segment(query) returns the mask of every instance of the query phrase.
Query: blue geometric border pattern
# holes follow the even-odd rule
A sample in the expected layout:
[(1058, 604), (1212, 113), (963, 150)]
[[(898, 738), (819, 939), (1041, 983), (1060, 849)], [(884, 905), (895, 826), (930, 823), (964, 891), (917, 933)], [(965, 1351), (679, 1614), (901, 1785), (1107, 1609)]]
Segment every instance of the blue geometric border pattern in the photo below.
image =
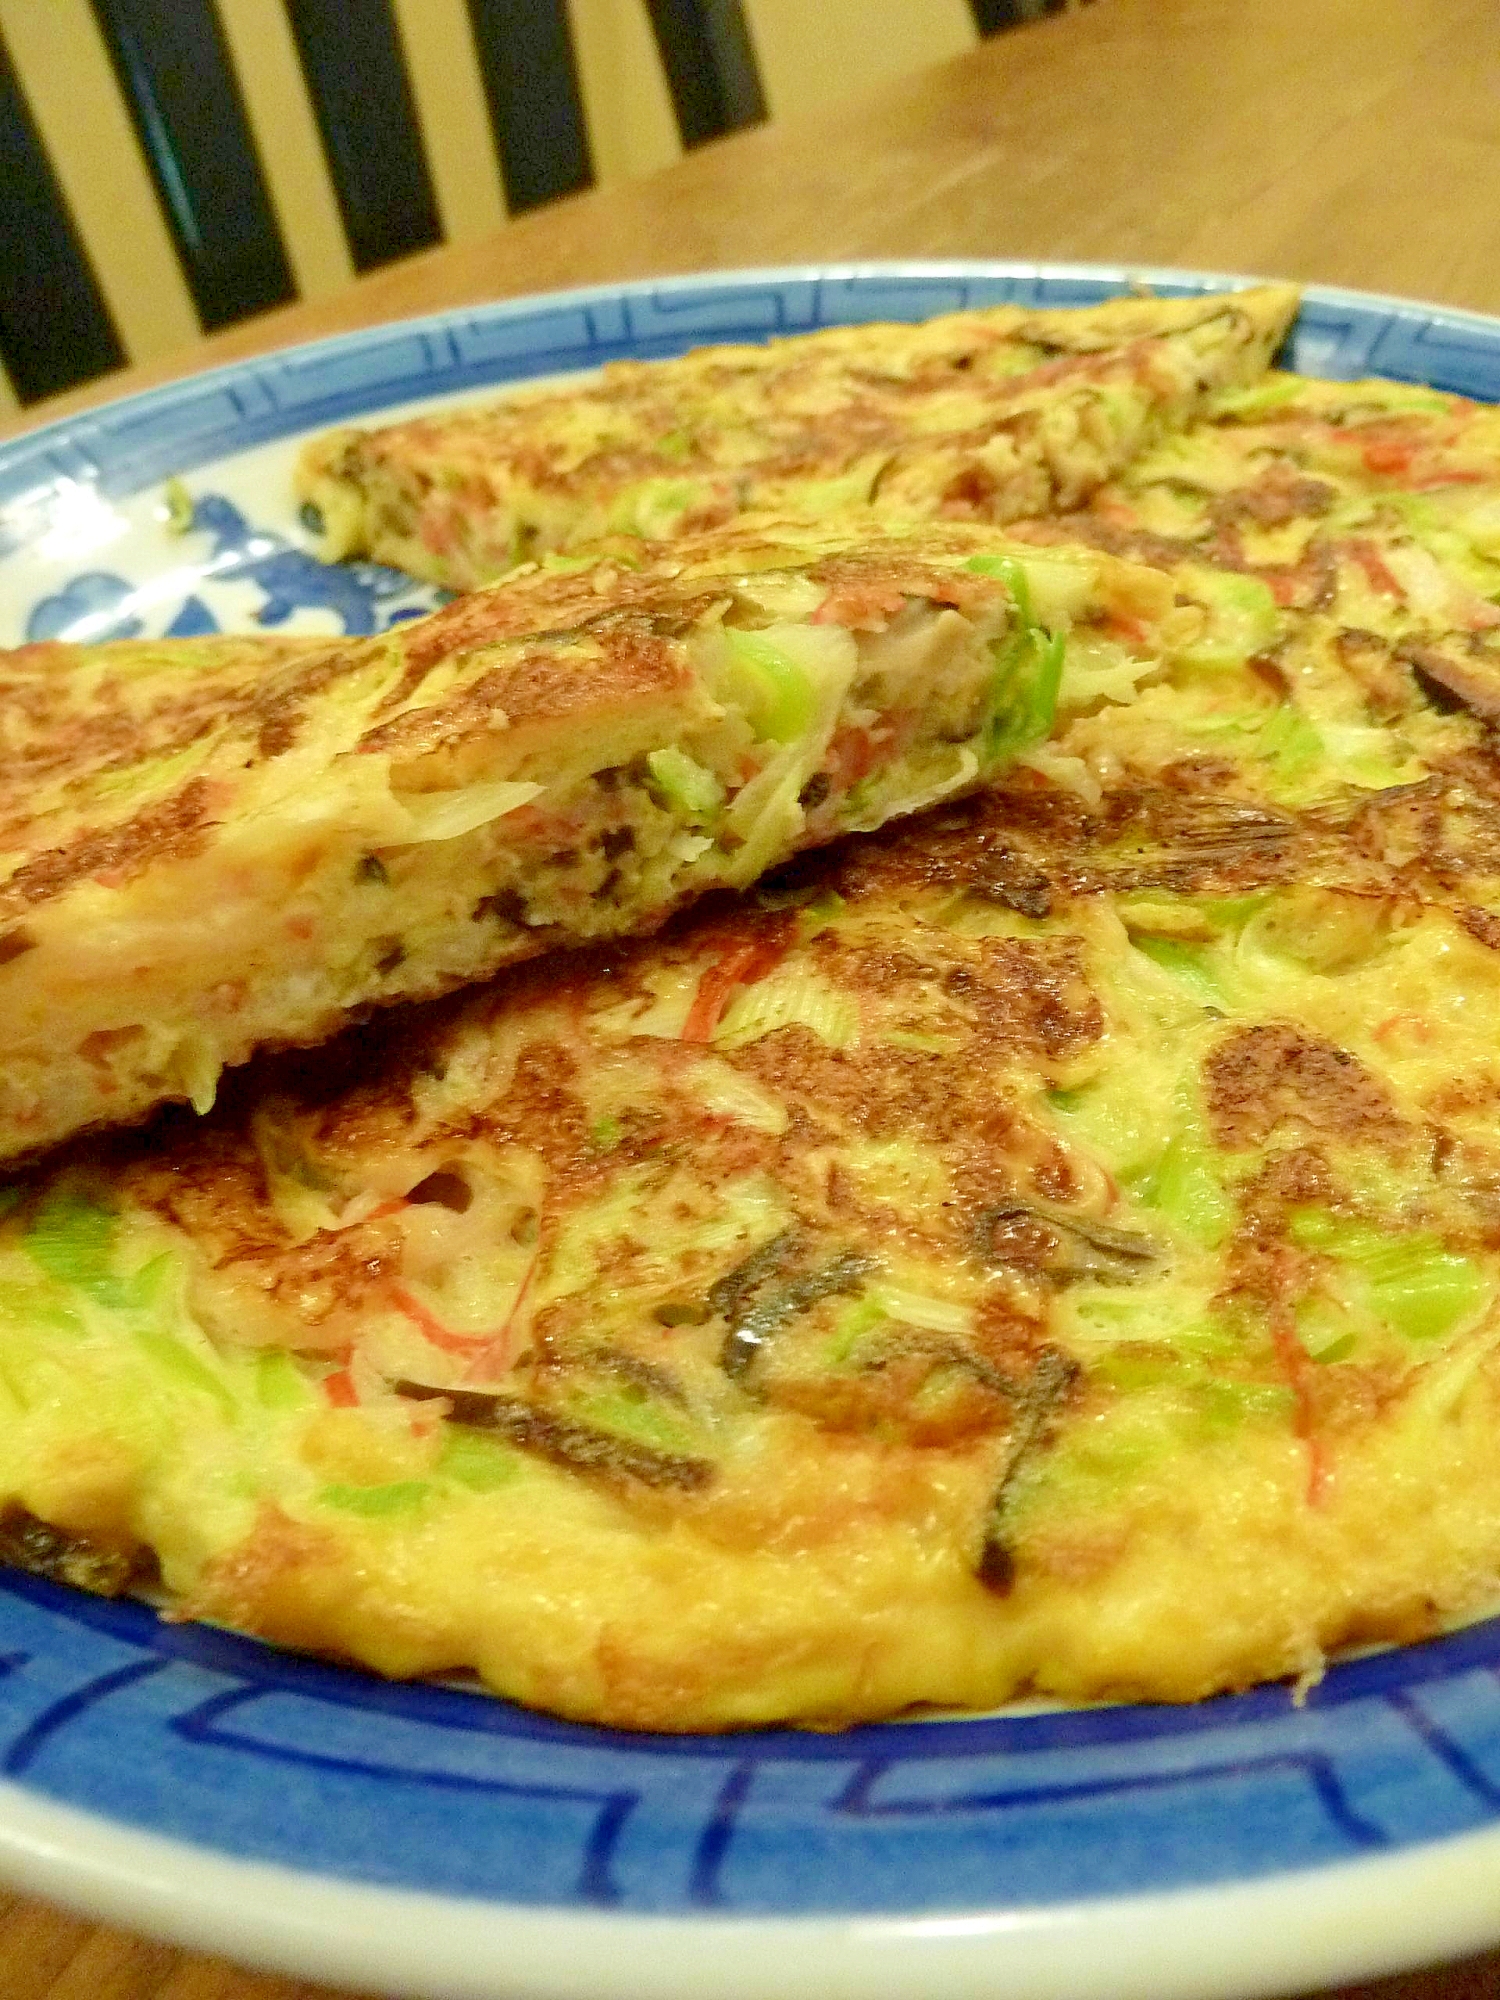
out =
[(786, 1731), (690, 1739), (630, 1735), (562, 1723), (461, 1688), (391, 1685), (221, 1633), (161, 1625), (142, 1605), (97, 1602), (23, 1576), (0, 1583), (0, 1773), (50, 1798), (239, 1858), (273, 1860), (335, 1878), (518, 1904), (665, 1914), (845, 1914), (1033, 1907), (1261, 1877), (1387, 1851), (1491, 1825), (1500, 1819), (1500, 1627), (1492, 1622), (1445, 1640), (1336, 1667), (1300, 1707), (1280, 1687), (1182, 1709), (1121, 1708), (873, 1726), (829, 1736)]
[[(733, 274), (601, 288), (456, 312), (354, 334), (217, 371), (54, 425), (0, 448), (0, 554), (23, 544), (37, 505), (61, 483), (91, 484), (113, 499), (252, 445), (370, 413), (408, 400), (598, 366), (613, 359), (662, 357), (707, 341), (762, 341), (777, 335), (880, 318), (917, 319), (935, 312), (996, 303), (1083, 305), (1143, 281), (1166, 293), (1184, 294), (1247, 280), (1171, 271), (996, 265), (862, 267)], [(1500, 328), (1476, 315), (1312, 287), (1289, 356), (1306, 371), (1347, 377), (1372, 370), (1488, 398), (1500, 398)]]

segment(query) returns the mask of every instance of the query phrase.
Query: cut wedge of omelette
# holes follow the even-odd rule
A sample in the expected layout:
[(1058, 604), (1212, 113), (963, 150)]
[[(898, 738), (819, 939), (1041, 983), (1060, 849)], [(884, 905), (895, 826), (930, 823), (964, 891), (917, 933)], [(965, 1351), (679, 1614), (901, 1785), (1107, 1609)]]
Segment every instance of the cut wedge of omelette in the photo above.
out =
[(265, 1044), (312, 1044), (371, 1006), (439, 993), (545, 948), (655, 927), (675, 908), (712, 888), (743, 886), (800, 848), (970, 790), (1045, 740), (1057, 715), (1129, 700), (1204, 611), (1178, 605), (1164, 575), (1102, 554), (1012, 550), (991, 531), (955, 523), (899, 530), (781, 527), (732, 529), (632, 555), (560, 559), (369, 640), (222, 640), (25, 647), (0, 659), (0, 1158), (32, 1152), (84, 1128), (130, 1122), (168, 1098), (211, 1104), (220, 1071)]
[(647, 1729), (854, 1721), (924, 1704), (990, 1705), (1018, 1691), (1186, 1700), (1274, 1676), (1315, 1678), (1330, 1647), (1420, 1635), (1493, 1602), (1500, 1577), (1500, 760), (1480, 719), (1415, 698), (1397, 720), (1351, 732), (1335, 713), (1340, 649), (1314, 647), (1321, 677), (1268, 673), (1260, 652), (1193, 649), (1109, 721), (1085, 712), (981, 797), (841, 847), (643, 941), (515, 971), (485, 990), (386, 1018), (308, 1064), (261, 1067), (211, 1116), (77, 1151), (6, 1187), (0, 1235), (0, 1458), (7, 1557), (98, 1589), (153, 1577), (169, 1609), (405, 1675), (473, 1668), (497, 1691), (567, 1716)]
[(546, 550), (567, 549), (613, 532), (660, 539), (729, 522), (748, 510), (822, 521), (869, 509), (885, 520), (956, 518), (996, 522), (1079, 503), (1154, 440), (1198, 414), (1209, 392), (1255, 383), (1285, 334), (1298, 304), (1295, 287), (1270, 286), (1190, 299), (1126, 299), (1086, 308), (1041, 310), (1004, 306), (943, 316), (919, 325), (860, 325), (747, 346), (705, 348), (668, 362), (610, 364), (595, 383), (405, 421), (377, 430), (342, 429), (317, 440), (304, 453), (297, 482), (329, 560), (365, 553), (441, 584), (467, 590)]
[(1085, 542), (1158, 565), (1217, 604), (1204, 652), (1233, 662), (1249, 650), (1276, 661), (1310, 632), (1336, 644), (1351, 690), (1381, 722), (1434, 700), (1500, 719), (1500, 415), (1494, 408), (1420, 386), (1385, 381), (1323, 382), (1275, 372), (1257, 384), (1213, 398), (1206, 418), (1158, 444), (1094, 495), (1087, 510), (1017, 527), (1025, 536)]

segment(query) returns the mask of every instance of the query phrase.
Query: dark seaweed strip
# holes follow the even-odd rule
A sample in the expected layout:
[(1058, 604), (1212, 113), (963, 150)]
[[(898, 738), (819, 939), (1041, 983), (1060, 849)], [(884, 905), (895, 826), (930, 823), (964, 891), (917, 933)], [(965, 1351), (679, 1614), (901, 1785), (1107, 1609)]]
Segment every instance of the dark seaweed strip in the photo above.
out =
[(653, 1310), (653, 1316), (659, 1324), (669, 1327), (704, 1325), (713, 1315), (712, 1309), (705, 1300), (690, 1301), (663, 1301)]
[(462, 1426), (497, 1432), (509, 1443), (567, 1469), (635, 1480), (647, 1486), (697, 1490), (711, 1483), (716, 1471), (708, 1460), (680, 1454), (667, 1453), (500, 1393), (447, 1388), (401, 1380), (392, 1385), (398, 1395), (416, 1400), (445, 1399), (450, 1405), (450, 1420)]
[(147, 1562), (141, 1553), (127, 1553), (106, 1547), (86, 1537), (59, 1530), (24, 1510), (15, 1507), (0, 1515), (0, 1563), (109, 1598), (121, 1594), (141, 1573)]
[(537, 1375), (553, 1381), (605, 1376), (650, 1396), (672, 1403), (681, 1408), (687, 1407), (688, 1398), (680, 1381), (669, 1368), (609, 1343), (558, 1351), (551, 1348), (537, 1365)]
[(707, 1300), (712, 1313), (732, 1317), (739, 1302), (777, 1272), (798, 1247), (798, 1231), (789, 1227), (771, 1238), (714, 1283), (708, 1291)]
[(950, 1367), (967, 1375), (998, 1397), (1018, 1402), (1024, 1398), (1027, 1386), (1001, 1372), (959, 1340), (933, 1336), (925, 1332), (896, 1335), (879, 1341), (866, 1356), (853, 1364), (862, 1373), (877, 1373), (897, 1361), (910, 1357), (928, 1359), (937, 1367)]
[(1025, 1461), (1049, 1440), (1051, 1418), (1070, 1391), (1080, 1372), (1077, 1362), (1057, 1348), (1049, 1346), (1041, 1349), (1024, 1391), (1006, 1468), (991, 1502), (975, 1572), (980, 1583), (999, 1596), (1007, 1595), (1015, 1582), (1015, 1560), (1004, 1534), (1004, 1513), (1015, 1479)]
[(686, 1406), (687, 1398), (680, 1382), (667, 1368), (617, 1348), (605, 1346), (589, 1350), (580, 1360), (584, 1367), (598, 1370), (647, 1393), (682, 1407)]
[(720, 1365), (734, 1380), (744, 1376), (768, 1336), (824, 1297), (857, 1292), (865, 1278), (877, 1268), (877, 1259), (854, 1252), (844, 1252), (827, 1265), (799, 1277), (783, 1288), (750, 1304), (744, 1312), (732, 1314), (730, 1327), (721, 1350)]
[(1129, 1281), (1140, 1276), (1163, 1256), (1160, 1244), (1143, 1233), (1124, 1229), (1050, 1205), (1016, 1198), (983, 1211), (976, 1224), (976, 1244), (985, 1261), (997, 1264), (1020, 1263), (1033, 1265), (1059, 1285), (1086, 1279)]
[(1053, 885), (1047, 874), (1027, 857), (1004, 845), (985, 854), (970, 886), (971, 893), (984, 900), (995, 902), (1034, 919), (1045, 919), (1053, 913)]

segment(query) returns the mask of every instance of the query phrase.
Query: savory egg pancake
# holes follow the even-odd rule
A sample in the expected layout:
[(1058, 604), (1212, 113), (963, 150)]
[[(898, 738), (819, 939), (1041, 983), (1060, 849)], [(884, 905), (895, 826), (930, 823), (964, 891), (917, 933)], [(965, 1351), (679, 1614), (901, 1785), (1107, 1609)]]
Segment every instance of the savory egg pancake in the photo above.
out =
[[(260, 1057), (209, 1112), (71, 1146), (0, 1183), (0, 1560), (398, 1675), (475, 1670), (495, 1691), (572, 1718), (661, 1730), (848, 1721), (1020, 1694), (1186, 1700), (1276, 1677), (1315, 1679), (1334, 1647), (1429, 1634), (1500, 1599), (1500, 589), (1500, 417), (1435, 391), (1261, 373), (1295, 300), (1276, 287), (1220, 299), (967, 314), (607, 370), (598, 386), (318, 442), (303, 467), (332, 554), (366, 550), (447, 583), (507, 580), (376, 640), (22, 649), (0, 661), (0, 1158), (185, 1097), (206, 1109), (220, 1069), (262, 1045), (314, 1042), (384, 1001), (457, 992), (356, 1025), (314, 1056)], [(559, 942), (590, 947), (472, 982)]]
[(317, 1042), (372, 1005), (437, 993), (555, 945), (647, 929), (708, 888), (745, 885), (798, 849), (971, 789), (1047, 736), (1056, 715), (1131, 699), (1186, 618), (1163, 575), (1101, 554), (1012, 550), (990, 530), (949, 523), (885, 534), (873, 529), (734, 529), (630, 556), (559, 559), (368, 640), (171, 642), (28, 646), (0, 658), (0, 1158), (33, 1152), (80, 1129), (132, 1121), (166, 1098), (211, 1104), (220, 1071), (261, 1045)]
[(497, 1691), (570, 1717), (664, 1730), (879, 1717), (918, 1703), (989, 1705), (1019, 1691), (1186, 1700), (1272, 1676), (1316, 1676), (1331, 1646), (1426, 1633), (1493, 1600), (1500, 1570), (1500, 761), (1480, 720), (1423, 704), (1388, 729), (1384, 756), (1330, 722), (1331, 686), (1282, 682), (1219, 634), (1105, 721), (1082, 712), (980, 797), (816, 857), (649, 940), (569, 956), (353, 1034), (312, 1063), (263, 1066), (213, 1115), (75, 1150), (0, 1194), (0, 1542), (10, 1560), (99, 1589), (152, 1578), (172, 1610), (406, 1675), (473, 1668)]
[(1500, 718), (1500, 412), (1453, 394), (1386, 381), (1322, 382), (1273, 371), (1259, 383), (1214, 398), (1205, 418), (1157, 445), (1096, 493), (1086, 510), (1019, 532), (1090, 543), (1147, 561), (1216, 594), (1219, 626), (1271, 653), (1307, 630), (1336, 632), (1346, 662), (1379, 717), (1393, 716), (1432, 694)]
[(455, 589), (470, 589), (545, 551), (571, 548), (612, 532), (657, 539), (726, 523), (747, 510), (820, 521), (871, 508), (883, 520), (954, 518), (995, 522), (1077, 504), (1158, 437), (1194, 417), (1210, 392), (1257, 381), (1298, 307), (1295, 287), (1267, 287), (1187, 299), (1124, 299), (1082, 309), (989, 308), (939, 317), (919, 325), (859, 325), (748, 346), (708, 347), (672, 361), (610, 364), (596, 382), (366, 430), (339, 429), (307, 447), (297, 481), (328, 560), (364, 554)]

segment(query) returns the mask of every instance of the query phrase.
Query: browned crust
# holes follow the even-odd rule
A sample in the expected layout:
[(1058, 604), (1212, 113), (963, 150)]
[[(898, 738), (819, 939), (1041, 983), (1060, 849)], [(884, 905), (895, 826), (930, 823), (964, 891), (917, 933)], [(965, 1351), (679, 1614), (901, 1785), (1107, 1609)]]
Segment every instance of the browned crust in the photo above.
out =
[[(1242, 321), (1249, 340), (1256, 323), (1233, 294), (1181, 308), (1174, 302), (1120, 301), (1131, 311), (1091, 308), (1065, 314), (1018, 315), (1011, 309), (951, 315), (920, 328), (878, 326), (797, 337), (760, 351), (706, 349), (667, 364), (613, 364), (583, 400), (614, 407), (640, 427), (644, 443), (608, 442), (580, 459), (571, 438), (539, 435), (538, 422), (578, 407), (578, 393), (532, 397), (352, 434), (335, 434), (323, 464), (332, 478), (363, 480), (387, 464), (418, 470), (430, 462), (446, 465), (458, 498), (478, 511), (494, 504), (493, 476), (508, 475), (564, 500), (584, 498), (658, 474), (691, 476), (725, 470), (702, 442), (713, 427), (696, 427), (669, 459), (656, 443), (695, 395), (740, 402), (764, 443), (754, 465), (756, 479), (831, 477), (861, 462), (915, 449), (909, 412), (937, 395), (963, 387), (992, 398), (996, 411), (985, 422), (946, 433), (938, 441), (961, 452), (981, 446), (1006, 426), (1024, 429), (1034, 422), (1027, 399), (1147, 369), (1160, 340), (1219, 319)], [(989, 353), (1036, 354), (1028, 369), (987, 376), (982, 364)], [(829, 384), (811, 414), (798, 413), (801, 386)], [(961, 511), (979, 511), (975, 495), (951, 494)]]
[(538, 722), (565, 728), (588, 716), (615, 715), (690, 691), (696, 678), (684, 654), (643, 620), (622, 615), (603, 630), (598, 623), (591, 630), (602, 647), (595, 674), (581, 675), (575, 663), (543, 651), (528, 651), (504, 669), (486, 673), (453, 700), (435, 707), (410, 709), (365, 733), (360, 749), (404, 757), (453, 747), (504, 726), (515, 728)]
[(107, 1544), (94, 1537), (56, 1527), (24, 1509), (13, 1506), (0, 1511), (0, 1563), (107, 1598), (120, 1595), (152, 1567), (146, 1550)]
[(1294, 1122), (1316, 1132), (1398, 1146), (1408, 1134), (1386, 1084), (1349, 1051), (1288, 1025), (1259, 1024), (1234, 1030), (1210, 1054), (1205, 1064), (1207, 1106), (1218, 1143), (1233, 1151), (1263, 1144), (1280, 1124)]
[(144, 810), (114, 828), (86, 829), (64, 846), (45, 851), (18, 869), (0, 888), (0, 914), (9, 915), (54, 900), (77, 883), (89, 878), (110, 877), (110, 886), (122, 886), (143, 874), (149, 867), (202, 852), (208, 844), (213, 811), (222, 797), (222, 789), (203, 779), (193, 779), (168, 801)]
[[(0, 654), (0, 693), (15, 737), (0, 774), (0, 841), (23, 858), (0, 892), (0, 919), (51, 901), (90, 877), (119, 887), (155, 864), (203, 851), (217, 819), (232, 819), (235, 790), (246, 770), (294, 750), (318, 710), (394, 653), (398, 671), (357, 747), (407, 760), (451, 751), (501, 731), (555, 730), (566, 739), (691, 692), (696, 676), (680, 640), (730, 600), (735, 573), (790, 566), (856, 607), (867, 598), (878, 621), (910, 597), (968, 607), (996, 596), (995, 579), (944, 567), (941, 557), (962, 559), (971, 545), (944, 529), (849, 549), (844, 534), (820, 535), (761, 526), (644, 553), (630, 569), (606, 560), (580, 572), (527, 571), (412, 624), (367, 640), (177, 641), (172, 674), (140, 676), (132, 662), (160, 654), (161, 646), (133, 641), (91, 649), (50, 646)], [(212, 734), (203, 769), (171, 794), (109, 822), (107, 799), (94, 782), (185, 751)], [(426, 683), (439, 668), (451, 677), (425, 701)]]

